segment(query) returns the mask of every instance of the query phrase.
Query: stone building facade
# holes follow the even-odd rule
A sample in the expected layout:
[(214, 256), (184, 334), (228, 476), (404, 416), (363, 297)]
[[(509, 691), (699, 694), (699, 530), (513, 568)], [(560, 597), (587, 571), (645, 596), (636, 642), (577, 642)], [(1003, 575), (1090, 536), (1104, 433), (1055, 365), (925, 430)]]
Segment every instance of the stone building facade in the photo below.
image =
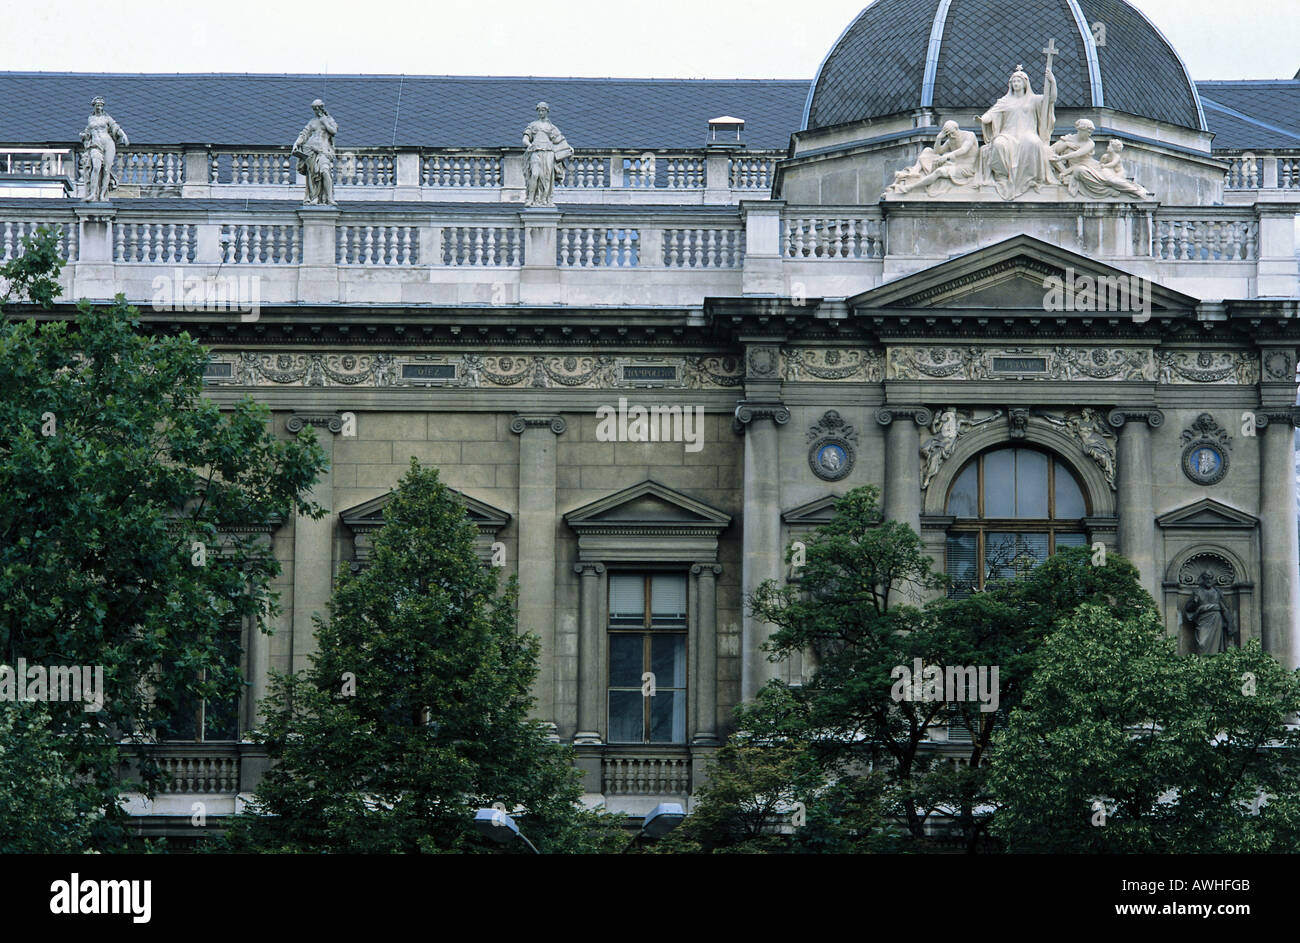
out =
[[(465, 497), (484, 561), (520, 578), (520, 625), (543, 640), (536, 713), (575, 747), (590, 801), (633, 814), (689, 796), (741, 703), (773, 676), (797, 684), (813, 667), (800, 658), (772, 664), (760, 649), (771, 628), (749, 616), (742, 600), (765, 579), (788, 579), (783, 549), (833, 514), (835, 496), (867, 483), (881, 487), (887, 516), (911, 524), (963, 593), (1069, 545), (1104, 544), (1132, 559), (1186, 651), (1195, 643), (1179, 609), (1208, 570), (1242, 628), (1288, 665), (1300, 666), (1300, 592), (1294, 435), (1300, 336), (1295, 221), (1300, 201), (1300, 126), (1289, 126), (1300, 83), (1194, 83), (1161, 33), (1123, 0), (877, 0), (844, 32), (812, 82), (645, 82), (404, 78), (401, 107), (384, 77), (214, 76), (200, 101), (184, 94), (197, 77), (1, 74), (0, 251), (42, 222), (62, 227), (67, 297), (105, 299), (122, 290), (160, 330), (188, 330), (211, 346), (210, 396), (225, 404), (249, 394), (271, 406), (281, 435), (313, 426), (331, 461), (313, 495), (331, 514), (273, 527), (284, 613), (270, 637), (244, 630), (247, 689), (236, 735), (160, 746), (176, 774), (175, 790), (134, 808), (156, 830), (178, 829), (197, 798), (214, 814), (236, 810), (265, 765), (238, 735), (252, 727), (269, 669), (303, 669), (338, 568), (364, 565), (386, 498), (414, 455)], [(108, 203), (81, 202), (73, 130), (91, 94), (101, 94), (132, 143), (116, 155), (119, 186)], [(304, 181), (288, 145), (318, 96), (338, 123), (334, 204), (302, 205)], [(518, 138), (540, 98), (574, 150), (561, 164), (553, 205), (524, 205), (531, 157)], [(1124, 144), (1119, 172), (1087, 155), (1052, 164), (1090, 121), (1098, 148)], [(1025, 74), (1034, 113), (1052, 117), (1041, 149), (1019, 120)], [(187, 308), (175, 286), (204, 278), (227, 294)], [(971, 176), (926, 178), (965, 146)], [(1011, 198), (1016, 153), (1043, 161)], [(643, 670), (657, 675), (654, 703), (636, 690)]]

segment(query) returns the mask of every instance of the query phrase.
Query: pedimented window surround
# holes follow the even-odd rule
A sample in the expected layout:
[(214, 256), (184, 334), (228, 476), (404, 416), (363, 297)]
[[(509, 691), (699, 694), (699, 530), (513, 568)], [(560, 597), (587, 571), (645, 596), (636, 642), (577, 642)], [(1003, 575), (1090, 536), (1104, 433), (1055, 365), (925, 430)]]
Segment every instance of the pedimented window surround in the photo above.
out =
[(608, 740), (607, 720), (604, 704), (608, 640), (608, 567), (676, 568), (688, 571), (688, 706), (691, 744), (705, 746), (717, 745), (717, 623), (716, 580), (722, 569), (717, 560), (719, 535), (731, 524), (731, 516), (675, 490), (649, 480), (568, 512), (563, 519), (578, 536), (578, 562), (573, 566), (580, 580), (578, 724), (575, 745), (600, 745)]
[[(390, 492), (339, 513), (339, 518), (353, 536), (353, 559), (350, 565), (354, 573), (367, 566), (371, 556), (373, 535), (384, 523), (383, 511), (392, 496)], [(513, 518), (510, 513), (456, 491), (455, 492), (466, 504), (467, 515), (478, 529), (476, 551), (483, 565), (490, 566), (492, 555), (492, 544), (496, 542), (498, 533), (508, 525)]]

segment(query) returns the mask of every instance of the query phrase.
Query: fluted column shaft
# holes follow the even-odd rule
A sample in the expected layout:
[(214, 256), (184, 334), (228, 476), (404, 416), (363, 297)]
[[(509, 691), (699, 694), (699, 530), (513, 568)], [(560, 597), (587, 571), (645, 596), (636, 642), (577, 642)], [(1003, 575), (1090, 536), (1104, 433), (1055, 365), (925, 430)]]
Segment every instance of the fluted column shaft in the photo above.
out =
[(882, 500), (882, 510), (886, 519), (907, 523), (919, 535), (922, 504), (920, 482), (920, 457), (917, 427), (929, 425), (932, 417), (930, 410), (924, 407), (904, 406), (881, 407), (876, 413), (877, 422), (886, 427), (885, 485)]
[(1151, 443), (1150, 429), (1162, 425), (1164, 417), (1158, 410), (1134, 410), (1116, 409), (1109, 414), (1109, 425), (1120, 430), (1117, 461), (1118, 536), (1120, 552), (1138, 569), (1143, 587), (1155, 598), (1159, 598), (1159, 582), (1155, 564), (1155, 525), (1154, 520)]
[(696, 684), (693, 700), (693, 729), (692, 744), (711, 745), (718, 743), (717, 730), (717, 618), (716, 579), (722, 568), (716, 563), (695, 564), (690, 571), (695, 579), (695, 592), (697, 603), (697, 621), (694, 633), (693, 659), (695, 664)]

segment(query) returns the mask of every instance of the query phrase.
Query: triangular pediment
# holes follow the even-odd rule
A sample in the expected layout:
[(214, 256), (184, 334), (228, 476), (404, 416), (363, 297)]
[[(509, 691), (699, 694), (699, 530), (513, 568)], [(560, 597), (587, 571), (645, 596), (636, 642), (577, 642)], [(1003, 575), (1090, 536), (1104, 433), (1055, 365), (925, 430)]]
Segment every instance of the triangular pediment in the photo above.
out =
[[(392, 495), (392, 491), (350, 508), (339, 513), (340, 520), (355, 532), (369, 531), (381, 527), (384, 522), (384, 510)], [(468, 518), (482, 531), (494, 532), (505, 527), (513, 517), (510, 513), (478, 500), (454, 489), (449, 489), (465, 503)]]
[(831, 494), (783, 512), (782, 519), (787, 525), (809, 527), (817, 527), (830, 522), (834, 517), (840, 496)]
[(731, 517), (715, 508), (652, 480), (648, 480), (569, 512), (563, 517), (569, 526), (579, 531), (603, 527), (683, 527), (718, 533), (730, 524)]
[(1163, 528), (1223, 529), (1254, 529), (1260, 521), (1254, 516), (1210, 498), (1205, 498), (1196, 502), (1163, 514), (1156, 518), (1157, 524)]
[[(1169, 316), (1195, 311), (1197, 299), (1145, 280), (1125, 271), (1027, 235), (1022, 235), (955, 257), (924, 270), (900, 278), (847, 300), (854, 313), (863, 314), (889, 308), (1035, 312), (1041, 315), (1059, 310), (1062, 317), (1124, 316), (1132, 309), (1116, 304), (1144, 306), (1149, 297), (1150, 312)], [(1047, 306), (1058, 299), (1048, 297), (1054, 283), (1048, 279), (1060, 279), (1060, 310)]]

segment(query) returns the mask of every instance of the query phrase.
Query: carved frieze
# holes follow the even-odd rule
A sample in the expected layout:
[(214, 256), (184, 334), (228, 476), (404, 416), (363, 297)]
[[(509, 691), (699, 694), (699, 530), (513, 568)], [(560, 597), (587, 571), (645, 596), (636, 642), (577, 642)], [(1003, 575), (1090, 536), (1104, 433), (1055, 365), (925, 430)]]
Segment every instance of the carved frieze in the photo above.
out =
[(438, 386), (455, 388), (726, 389), (742, 385), (742, 359), (736, 356), (646, 357), (566, 354), (548, 355), (482, 354), (422, 355), (243, 352), (214, 354), (207, 379), (211, 385), (328, 387), (333, 386), (389, 387)]
[(1152, 351), (1147, 348), (1087, 347), (1021, 348), (900, 346), (889, 348), (886, 369), (886, 379), (930, 379), (969, 380), (1011, 379), (1146, 381), (1156, 380), (1156, 367)]
[(861, 349), (816, 348), (789, 348), (784, 351), (784, 379), (788, 381), (842, 381), (879, 382), (884, 379), (884, 359), (881, 351)]
[(1227, 384), (1254, 385), (1260, 381), (1260, 362), (1257, 354), (1245, 352), (1191, 351), (1159, 350), (1156, 354), (1159, 382), (1167, 384)]
[(945, 461), (952, 456), (956, 443), (960, 437), (971, 430), (1000, 418), (1004, 415), (1002, 410), (994, 410), (991, 415), (976, 419), (973, 414), (960, 411), (952, 406), (934, 413), (929, 428), (932, 435), (920, 448), (922, 475), (922, 491), (927, 490)]

